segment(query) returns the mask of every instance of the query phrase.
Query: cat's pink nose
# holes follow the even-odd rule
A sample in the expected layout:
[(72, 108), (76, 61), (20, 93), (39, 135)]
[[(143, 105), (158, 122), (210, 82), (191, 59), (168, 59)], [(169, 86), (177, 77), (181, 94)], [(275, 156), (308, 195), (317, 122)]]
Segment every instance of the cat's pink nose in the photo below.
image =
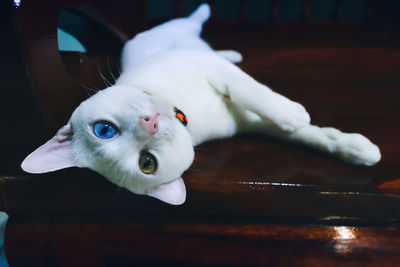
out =
[(158, 130), (158, 116), (161, 114), (157, 113), (156, 115), (152, 117), (148, 116), (140, 117), (139, 119), (139, 123), (143, 129), (151, 135), (154, 135)]

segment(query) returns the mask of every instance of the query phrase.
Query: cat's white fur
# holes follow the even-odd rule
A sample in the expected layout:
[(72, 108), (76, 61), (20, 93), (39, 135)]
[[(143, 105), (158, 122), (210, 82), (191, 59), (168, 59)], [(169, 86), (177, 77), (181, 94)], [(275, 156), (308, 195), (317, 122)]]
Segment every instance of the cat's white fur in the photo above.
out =
[[(321, 128), (310, 124), (310, 117), (302, 105), (292, 101), (261, 84), (231, 63), (241, 61), (241, 55), (234, 51), (215, 51), (199, 37), (203, 23), (208, 19), (210, 12), (208, 5), (203, 4), (188, 18), (176, 19), (139, 34), (125, 45), (122, 55), (122, 73), (115, 85), (99, 92), (85, 101), (74, 111), (68, 124), (59, 130), (56, 136), (27, 157), (22, 164), (23, 170), (33, 173), (42, 173), (72, 166), (87, 167), (98, 172), (117, 185), (125, 187), (134, 193), (150, 195), (171, 204), (182, 204), (187, 196), (181, 174), (189, 168), (194, 158), (193, 146), (208, 140), (229, 137), (239, 132), (262, 132), (292, 141), (304, 143), (322, 151), (331, 153), (348, 162), (364, 165), (372, 165), (378, 162), (381, 156), (378, 147), (360, 134), (345, 133), (333, 128)], [(107, 140), (97, 138), (93, 133), (92, 129), (94, 122), (103, 120), (110, 121), (120, 129), (119, 135)], [(148, 150), (157, 158), (159, 166), (154, 174), (143, 174), (137, 166), (141, 150)], [(142, 116), (153, 116), (160, 113), (158, 120), (158, 133), (150, 135), (137, 123)], [(187, 127), (174, 117), (173, 106), (183, 110), (189, 121)]]

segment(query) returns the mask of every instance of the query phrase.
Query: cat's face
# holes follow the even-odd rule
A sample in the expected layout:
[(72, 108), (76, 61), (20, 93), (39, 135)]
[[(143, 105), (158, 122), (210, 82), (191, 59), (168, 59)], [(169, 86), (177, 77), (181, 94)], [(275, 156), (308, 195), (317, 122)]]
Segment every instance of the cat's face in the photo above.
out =
[(156, 98), (141, 91), (126, 87), (114, 86), (96, 94), (82, 103), (73, 113), (68, 124), (61, 129), (54, 138), (39, 148), (26, 158), (21, 167), (26, 171), (33, 173), (42, 173), (72, 166), (87, 167), (98, 172), (117, 185), (124, 187), (137, 194), (146, 194), (160, 199), (171, 204), (183, 204), (186, 194), (184, 183), (181, 178), (182, 173), (190, 167), (194, 157), (193, 145), (188, 131), (175, 116), (173, 107), (160, 103)]

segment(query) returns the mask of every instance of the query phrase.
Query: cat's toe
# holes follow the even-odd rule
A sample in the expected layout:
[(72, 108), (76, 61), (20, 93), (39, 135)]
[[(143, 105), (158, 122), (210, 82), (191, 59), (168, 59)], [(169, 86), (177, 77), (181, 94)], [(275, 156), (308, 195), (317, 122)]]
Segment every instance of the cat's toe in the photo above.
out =
[(381, 154), (379, 148), (374, 144), (370, 140), (364, 136), (360, 134), (352, 133), (354, 134), (347, 134), (340, 139), (339, 142), (338, 151), (345, 160), (353, 163), (362, 165), (371, 166), (377, 163), (381, 158)]
[(340, 130), (330, 127), (323, 127), (325, 128), (321, 128), (322, 132), (330, 139), (334, 141), (336, 141), (340, 139), (340, 136), (341, 138), (343, 134)]
[(309, 124), (311, 120), (309, 113), (306, 110), (301, 104), (294, 102), (293, 105), (293, 111), (292, 111), (295, 116), (296, 120), (300, 125), (302, 127)]
[(295, 102), (292, 102), (291, 104), (281, 111), (280, 118), (281, 120), (278, 126), (285, 131), (287, 131), (291, 132), (306, 126), (310, 124), (310, 116), (307, 112), (303, 106)]
[(216, 53), (227, 60), (233, 63), (238, 63), (242, 62), (243, 58), (240, 52), (233, 50), (217, 50)]

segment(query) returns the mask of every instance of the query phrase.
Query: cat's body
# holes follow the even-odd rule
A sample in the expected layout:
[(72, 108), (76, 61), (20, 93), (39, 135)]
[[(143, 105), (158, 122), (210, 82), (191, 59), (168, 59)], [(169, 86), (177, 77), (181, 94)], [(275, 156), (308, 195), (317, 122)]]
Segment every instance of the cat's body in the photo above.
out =
[[(358, 164), (373, 165), (380, 159), (379, 149), (361, 134), (347, 134), (332, 128), (321, 128), (311, 125), (309, 115), (301, 105), (288, 99), (259, 83), (231, 63), (242, 60), (239, 53), (232, 51), (215, 51), (199, 38), (202, 24), (209, 16), (209, 7), (203, 4), (190, 18), (173, 20), (137, 36), (125, 45), (122, 55), (122, 73), (115, 85), (96, 94), (81, 104), (74, 112), (68, 124), (51, 140), (27, 157), (22, 166), (25, 171), (36, 173), (51, 171), (71, 166), (88, 167), (100, 173), (113, 182), (130, 190), (135, 193), (150, 195), (172, 204), (180, 204), (184, 202), (186, 194), (181, 175), (191, 164), (194, 157), (193, 146), (208, 140), (229, 137), (239, 132), (260, 132), (297, 142), (305, 143), (317, 149), (334, 154), (347, 161)], [(184, 113), (178, 115), (174, 111), (175, 106)], [(184, 125), (187, 121), (182, 119), (186, 114), (188, 125)]]
[[(118, 80), (117, 84), (140, 88), (149, 94), (157, 96), (170, 106), (175, 106), (182, 110), (188, 118), (189, 122), (187, 128), (192, 138), (193, 146), (211, 139), (220, 138), (231, 136), (236, 133), (238, 126), (232, 113), (237, 112), (239, 108), (226, 102), (222, 94), (217, 91), (208, 83), (205, 71), (208, 64), (212, 63), (213, 55), (209, 55), (210, 52), (187, 49), (182, 49), (174, 51), (166, 52), (161, 55), (156, 54), (157, 60), (153, 61), (151, 57), (137, 68), (133, 68), (129, 71), (123, 73)], [(157, 74), (156, 78), (151, 76), (155, 73)]]

